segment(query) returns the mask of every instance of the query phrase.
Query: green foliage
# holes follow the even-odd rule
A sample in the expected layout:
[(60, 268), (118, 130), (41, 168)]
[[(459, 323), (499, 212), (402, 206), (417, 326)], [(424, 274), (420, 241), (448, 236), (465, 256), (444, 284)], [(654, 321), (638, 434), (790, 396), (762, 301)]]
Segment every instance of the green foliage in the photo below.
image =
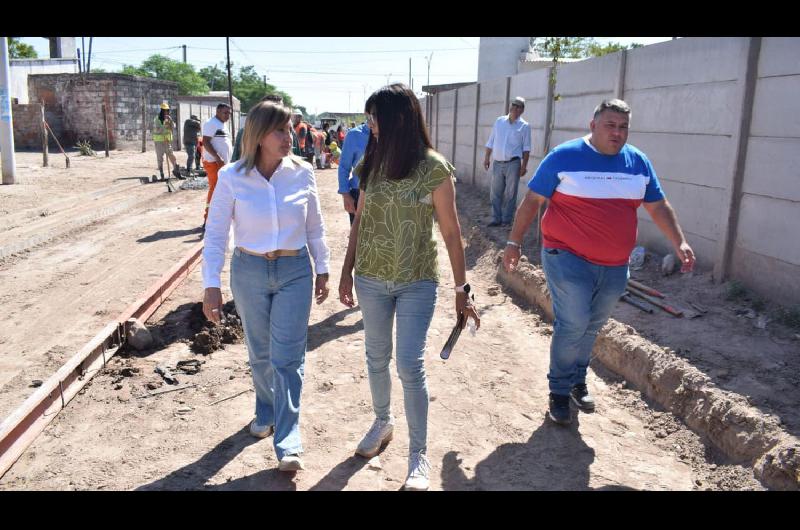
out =
[(753, 296), (751, 302), (751, 307), (754, 311), (759, 312), (763, 312), (766, 307), (766, 301), (762, 298), (757, 296)]
[(38, 58), (38, 55), (33, 46), (23, 43), (18, 38), (12, 37), (8, 37), (8, 43), (9, 55), (11, 59)]
[(544, 38), (533, 38), (531, 43), (536, 52), (543, 57), (552, 57), (556, 60), (562, 58), (572, 58), (576, 59), (580, 58), (597, 57), (625, 49), (630, 49), (642, 47), (642, 44), (634, 43), (628, 46), (615, 42), (610, 42), (606, 44), (601, 44), (592, 37), (546, 37)]
[(207, 93), (209, 89), (204, 78), (194, 70), (192, 65), (157, 54), (145, 60), (140, 66), (125, 65), (120, 73), (148, 77), (177, 82), (179, 95), (199, 95)]
[(75, 147), (79, 150), (81, 156), (95, 156), (96, 154), (92, 148), (90, 140), (78, 140), (78, 141)]
[[(287, 93), (280, 91), (273, 85), (264, 82), (263, 77), (257, 73), (254, 66), (244, 66), (239, 68), (237, 73), (232, 63), (231, 67), (232, 73), (231, 80), (233, 95), (241, 101), (241, 109), (245, 113), (263, 97), (270, 94), (276, 94), (282, 96), (285, 106), (292, 107), (293, 101)], [(211, 90), (227, 90), (228, 86), (227, 70), (224, 62), (219, 64), (201, 69), (199, 73), (205, 80)]]
[(787, 309), (782, 307), (776, 310), (775, 315), (775, 320), (784, 325), (796, 329), (800, 329), (800, 305), (796, 305)]
[(729, 282), (726, 286), (726, 299), (730, 301), (736, 301), (746, 299), (748, 296), (748, 291), (739, 281), (734, 280)]

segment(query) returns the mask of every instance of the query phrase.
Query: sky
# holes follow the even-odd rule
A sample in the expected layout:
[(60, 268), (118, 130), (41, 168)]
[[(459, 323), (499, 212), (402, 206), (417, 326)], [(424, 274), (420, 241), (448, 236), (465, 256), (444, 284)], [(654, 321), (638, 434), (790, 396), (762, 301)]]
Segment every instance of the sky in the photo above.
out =
[[(294, 103), (306, 107), (309, 113), (334, 112), (361, 112), (366, 99), (373, 91), (390, 82), (409, 82), (409, 58), (414, 91), (420, 94), (422, 85), (476, 81), (477, 77), (479, 37), (230, 37), (230, 51), (234, 72), (241, 66), (253, 65), (260, 75), (266, 75), (268, 83), (291, 95)], [(187, 61), (199, 69), (217, 64), (223, 67), (226, 60), (226, 39), (221, 37), (95, 37), (92, 42), (91, 66), (111, 72), (118, 71), (126, 64), (139, 65), (152, 54), (161, 54), (176, 60), (183, 60), (182, 44), (187, 46)], [(647, 45), (668, 40), (672, 37), (597, 37), (600, 42), (640, 43)], [(22, 41), (33, 46), (41, 59), (49, 56), (48, 40), (40, 37), (23, 37)], [(76, 37), (77, 48), (82, 48), (81, 37)], [(85, 49), (89, 49), (89, 38), (85, 37)]]

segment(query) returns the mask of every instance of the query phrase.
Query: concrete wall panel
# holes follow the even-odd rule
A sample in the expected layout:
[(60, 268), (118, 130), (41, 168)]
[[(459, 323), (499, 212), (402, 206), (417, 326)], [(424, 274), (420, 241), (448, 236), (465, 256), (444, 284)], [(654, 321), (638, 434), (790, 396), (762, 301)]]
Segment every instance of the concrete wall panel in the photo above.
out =
[[(504, 110), (504, 105), (496, 103), (487, 103), (485, 104), (482, 102), (479, 112), (478, 121), (479, 126), (487, 126), (491, 128), (499, 116), (507, 114), (507, 110)], [(486, 138), (488, 139), (488, 134)]]
[(549, 68), (543, 68), (543, 69), (522, 73), (512, 77), (510, 91), (510, 96), (512, 99), (517, 96), (525, 98), (528, 103), (526, 103), (526, 112), (528, 112), (528, 105), (531, 100), (541, 99), (545, 99), (547, 95), (549, 76)]
[(733, 252), (731, 271), (732, 277), (738, 279), (764, 296), (768, 297), (777, 302), (787, 305), (797, 304), (800, 299), (800, 284), (797, 280), (800, 276), (800, 266), (799, 266), (751, 252), (735, 246)]
[(750, 134), (754, 136), (775, 136), (800, 138), (800, 86), (800, 75), (793, 75), (789, 76), (759, 79), (756, 85), (751, 130)]
[[(797, 229), (800, 225), (800, 206), (797, 202), (779, 200), (747, 194), (742, 198), (740, 219), (738, 227), (738, 234), (736, 245), (746, 250), (782, 260), (795, 265), (800, 265), (800, 234)], [(794, 280), (800, 282), (800, 276)]]
[(732, 146), (730, 137), (718, 136), (630, 132), (628, 143), (642, 150), (651, 161), (659, 178), (667, 178), (673, 180), (724, 189), (730, 185), (730, 157)]
[(758, 76), (761, 77), (796, 74), (800, 74), (800, 38), (796, 37), (764, 37), (762, 41), (759, 61)]
[(555, 120), (555, 127), (564, 129), (571, 128), (589, 131), (589, 123), (592, 119), (594, 110), (599, 103), (605, 99), (614, 97), (613, 92), (604, 92), (606, 93), (581, 96), (564, 97), (554, 104)]
[(626, 91), (625, 98), (632, 110), (632, 122), (635, 122), (635, 128), (640, 131), (728, 135), (732, 135), (738, 123), (739, 104), (737, 87), (735, 81), (717, 83), (688, 85), (645, 90)]
[(627, 51), (625, 82), (626, 98), (628, 91), (659, 87), (735, 80), (739, 75), (739, 58), (747, 53), (748, 38), (711, 38), (700, 37), (696, 38), (684, 38)]
[(481, 87), (481, 104), (499, 103), (501, 107), (504, 107), (506, 92), (506, 78), (502, 77), (491, 81), (487, 81), (480, 83)]
[[(613, 92), (618, 78), (620, 61), (622, 56), (621, 51), (594, 59), (565, 64), (558, 67), (557, 76), (556, 92), (564, 96), (601, 92)], [(595, 105), (602, 99), (601, 97)]]
[(743, 186), (744, 193), (763, 195), (800, 202), (800, 139), (776, 138), (754, 138), (750, 137)]
[[(663, 255), (674, 251), (670, 242), (652, 221), (650, 217), (645, 213), (643, 218), (640, 210), (637, 244), (647, 247), (647, 249)], [(707, 239), (691, 233), (685, 233), (688, 241), (695, 253), (698, 267), (707, 269), (712, 267), (717, 251), (717, 241)]]
[[(717, 240), (720, 235), (720, 221), (723, 209), (723, 195), (720, 190), (672, 181), (665, 179), (661, 179), (662, 188), (667, 198), (672, 205), (677, 215), (681, 226), (685, 233), (693, 233), (713, 241)], [(648, 216), (646, 212), (640, 210), (640, 216)]]

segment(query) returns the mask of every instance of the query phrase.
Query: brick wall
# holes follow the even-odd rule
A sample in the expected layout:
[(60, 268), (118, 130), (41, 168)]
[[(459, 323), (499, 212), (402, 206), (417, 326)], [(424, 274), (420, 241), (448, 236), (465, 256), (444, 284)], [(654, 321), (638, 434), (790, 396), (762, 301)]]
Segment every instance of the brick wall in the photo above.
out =
[[(14, 140), (15, 148), (24, 149), (41, 149), (42, 145), (41, 133), (41, 113), (39, 104), (12, 104), (12, 111), (14, 130)], [(51, 140), (53, 147), (55, 147), (55, 143)]]
[(145, 122), (147, 139), (152, 140), (151, 126), (153, 118), (158, 113), (161, 102), (166, 99), (174, 107), (177, 101), (177, 83), (129, 75), (110, 73), (92, 74), (47, 74), (29, 75), (28, 83), (31, 104), (41, 103), (45, 105), (46, 119), (65, 148), (73, 147), (78, 140), (89, 139), (96, 150), (105, 148), (105, 138), (102, 105), (106, 104), (109, 133), (109, 149), (134, 148), (141, 145), (142, 133), (142, 98), (145, 97)]

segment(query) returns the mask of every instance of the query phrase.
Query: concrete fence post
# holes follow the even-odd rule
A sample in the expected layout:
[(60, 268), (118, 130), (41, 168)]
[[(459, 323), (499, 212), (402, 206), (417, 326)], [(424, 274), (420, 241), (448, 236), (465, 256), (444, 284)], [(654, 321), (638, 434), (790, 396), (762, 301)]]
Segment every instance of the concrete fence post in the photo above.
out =
[(615, 97), (618, 99), (624, 100), (624, 89), (626, 69), (627, 57), (627, 50), (620, 50), (620, 59), (618, 72), (618, 76), (616, 80), (616, 85), (614, 89)]
[(479, 117), (480, 101), (480, 95), (481, 87), (480, 83), (477, 83), (476, 96), (476, 102), (474, 122), (474, 139), (473, 143), (474, 147), (473, 162), (473, 167), (471, 183), (474, 187), (475, 183), (478, 161), (478, 154), (479, 150), (478, 139)]
[(457, 121), (458, 109), (458, 98), (459, 92), (457, 88), (455, 91), (453, 113), (453, 120), (452, 149), (452, 153), (451, 162), (455, 167), (456, 161), (456, 151), (457, 131), (457, 127), (458, 119)]
[(435, 131), (434, 148), (438, 151), (439, 124), (439, 110), (440, 104), (438, 91), (435, 96), (436, 100), (436, 106), (435, 127)]
[(543, 157), (547, 155), (550, 149), (550, 145), (553, 127), (554, 97), (554, 87), (551, 81), (554, 67), (552, 66), (548, 68), (546, 102), (545, 111), (544, 134)]
[(731, 185), (724, 191), (723, 202), (723, 217), (721, 221), (721, 232), (714, 263), (714, 279), (717, 284), (726, 280), (729, 273), (733, 250), (736, 241), (748, 144), (758, 69), (758, 64), (761, 47), (761, 37), (748, 38), (747, 53), (741, 57), (737, 87), (739, 101), (736, 108), (739, 114), (738, 125), (731, 138), (734, 148), (730, 162)]

